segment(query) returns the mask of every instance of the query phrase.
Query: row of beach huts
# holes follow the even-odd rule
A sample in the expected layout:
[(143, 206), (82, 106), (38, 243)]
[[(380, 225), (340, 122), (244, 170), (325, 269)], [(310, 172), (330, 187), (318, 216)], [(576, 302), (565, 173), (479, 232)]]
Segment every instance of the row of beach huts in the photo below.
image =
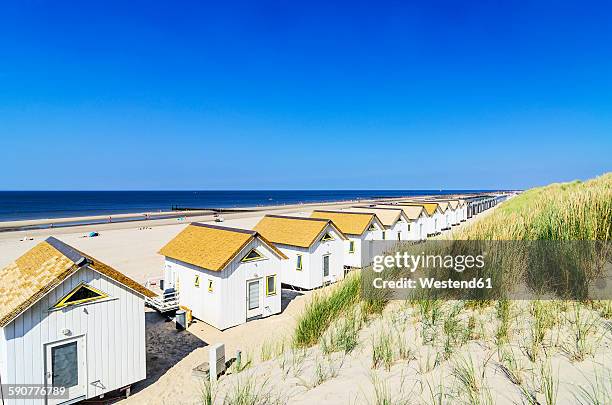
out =
[[(130, 385), (146, 377), (146, 363), (144, 306), (148, 304), (162, 311), (181, 308), (192, 316), (221, 330), (281, 312), (281, 288), (309, 290), (339, 281), (350, 271), (369, 265), (374, 255), (394, 244), (424, 241), (507, 199), (508, 194), (484, 194), (446, 197), (415, 198), (356, 206), (341, 210), (315, 210), (308, 216), (265, 215), (252, 230), (199, 223), (190, 224), (158, 252), (165, 257), (163, 282), (155, 288), (141, 285), (115, 269), (53, 237), (40, 243), (0, 271), (0, 398), (3, 404), (68, 404), (118, 391), (129, 392)], [(38, 395), (20, 396), (9, 390), (10, 384), (28, 384), (44, 388)]]

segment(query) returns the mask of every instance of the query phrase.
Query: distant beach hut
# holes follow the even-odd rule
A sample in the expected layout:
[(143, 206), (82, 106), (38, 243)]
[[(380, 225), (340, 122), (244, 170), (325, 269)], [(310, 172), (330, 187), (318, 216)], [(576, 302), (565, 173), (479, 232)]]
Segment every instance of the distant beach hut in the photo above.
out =
[(408, 200), (410, 201), (401, 201), (397, 202), (397, 205), (422, 206), (427, 214), (429, 219), (427, 229), (427, 237), (434, 236), (440, 234), (445, 224), (444, 219), (444, 215), (441, 210), (439, 204), (434, 202), (427, 202)]
[(376, 214), (384, 226), (386, 235), (385, 236), (386, 240), (405, 241), (411, 240), (411, 220), (406, 215), (401, 208), (385, 207), (382, 208), (357, 206), (342, 210), (348, 212), (371, 213)]
[(442, 229), (440, 230), (447, 230), (451, 229), (452, 223), (452, 218), (453, 214), (448, 201), (441, 201), (437, 200), (439, 201), (426, 201), (429, 202), (433, 202), (437, 203), (442, 213)]
[(50, 236), (0, 271), (0, 372), (3, 384), (19, 384), (66, 387), (68, 396), (60, 401), (51, 398), (26, 403), (71, 403), (100, 396), (125, 387), (146, 378), (145, 321), (145, 297), (151, 297), (155, 294), (118, 271)]
[(452, 211), (453, 215), (452, 216), (452, 224), (453, 226), (458, 225), (463, 221), (465, 220), (464, 215), (465, 217), (464, 210), (464, 200), (458, 199), (454, 200), (449, 200), (450, 207)]
[(415, 199), (415, 201), (429, 202), (427, 201), (437, 202), (440, 206), (441, 210), (444, 212), (446, 221), (447, 229), (451, 226), (457, 225), (461, 222), (464, 215), (464, 211), (463, 207), (465, 202), (466, 201), (458, 199), (437, 198), (433, 200), (421, 199), (419, 200)]
[(384, 249), (384, 243), (371, 244), (374, 241), (382, 241), (386, 239), (385, 227), (377, 216), (371, 213), (362, 213), (339, 211), (316, 210), (311, 213), (311, 218), (321, 218), (331, 220), (338, 229), (349, 239), (345, 241), (344, 268), (361, 268), (367, 266), (372, 263), (374, 256)]
[(427, 234), (430, 226), (429, 222), (430, 218), (422, 205), (411, 205), (380, 204), (373, 206), (376, 208), (401, 209), (409, 220), (408, 229), (409, 233), (408, 240), (421, 241), (427, 239)]
[(256, 231), (197, 223), (191, 223), (158, 252), (165, 257), (165, 288), (173, 288), (178, 292), (180, 305), (192, 311), (193, 316), (221, 330), (244, 323), (251, 318), (264, 317), (279, 313), (281, 309), (281, 287), (282, 261), (288, 258)]
[(281, 279), (282, 283), (305, 289), (313, 289), (339, 280), (344, 277), (344, 245), (347, 238), (330, 220), (326, 219), (288, 216), (265, 215), (253, 229), (273, 244), (290, 260), (285, 260)]

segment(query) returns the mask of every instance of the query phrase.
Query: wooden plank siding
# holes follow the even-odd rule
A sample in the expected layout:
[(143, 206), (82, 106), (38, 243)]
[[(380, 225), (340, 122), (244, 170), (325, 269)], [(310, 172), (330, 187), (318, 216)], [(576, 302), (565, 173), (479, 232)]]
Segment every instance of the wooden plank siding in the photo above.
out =
[[(4, 384), (28, 383), (37, 384), (45, 384), (45, 344), (81, 336), (85, 337), (87, 376), (87, 398), (97, 396), (134, 383), (146, 378), (144, 298), (121, 284), (85, 266), (69, 277), (0, 331), (0, 353), (2, 357), (1, 370)], [(82, 281), (109, 295), (109, 298), (80, 305), (70, 306), (56, 310), (50, 310), (59, 300), (71, 291)], [(61, 333), (63, 329), (68, 329), (72, 332), (67, 336)], [(19, 404), (38, 403), (33, 400)]]

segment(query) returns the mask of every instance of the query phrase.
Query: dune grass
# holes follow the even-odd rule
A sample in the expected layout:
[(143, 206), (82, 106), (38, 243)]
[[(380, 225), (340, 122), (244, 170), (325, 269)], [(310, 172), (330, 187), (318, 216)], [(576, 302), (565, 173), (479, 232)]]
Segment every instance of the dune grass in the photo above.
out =
[[(576, 181), (568, 183), (560, 183), (529, 190), (506, 202), (488, 217), (474, 223), (462, 231), (454, 234), (454, 238), (460, 240), (505, 240), (514, 241), (537, 240), (587, 240), (612, 241), (612, 172), (585, 182)], [(354, 272), (327, 294), (317, 294), (299, 318), (293, 340), (294, 345), (298, 347), (309, 347), (316, 344), (335, 319), (361, 301), (362, 276), (361, 272)], [(386, 297), (370, 298), (361, 302), (365, 314), (381, 313), (387, 302)], [(424, 320), (435, 322), (435, 311), (429, 311), (431, 302), (422, 302), (421, 306), (424, 314)], [(502, 324), (498, 337), (503, 340), (507, 333), (505, 327), (507, 314), (506, 308), (502, 307), (500, 313)], [(545, 325), (539, 322), (534, 329), (536, 341), (540, 339)], [(527, 276), (527, 280), (542, 283), (548, 282), (544, 277), (555, 277), (555, 275), (538, 275), (538, 280)], [(606, 312), (610, 312), (609, 300), (599, 306)], [(479, 301), (466, 302), (466, 308), (476, 305)], [(513, 275), (514, 278), (506, 280), (508, 284), (515, 283), (517, 275)], [(485, 306), (495, 304), (492, 300), (483, 301)], [(538, 322), (543, 320), (536, 316)], [(537, 315), (541, 315), (538, 308)]]
[(345, 313), (359, 302), (361, 285), (361, 280), (359, 272), (352, 272), (345, 279), (329, 292), (316, 294), (299, 317), (293, 339), (293, 344), (297, 347), (309, 347), (317, 344), (319, 340), (335, 319)]

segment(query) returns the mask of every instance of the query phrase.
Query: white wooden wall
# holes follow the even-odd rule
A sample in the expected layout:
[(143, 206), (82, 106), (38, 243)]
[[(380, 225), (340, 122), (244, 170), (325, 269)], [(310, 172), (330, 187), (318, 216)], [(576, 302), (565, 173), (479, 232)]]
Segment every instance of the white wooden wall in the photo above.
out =
[[(250, 243), (221, 271), (212, 271), (185, 263), (174, 259), (166, 258), (166, 266), (171, 266), (178, 280), (179, 302), (193, 311), (193, 316), (221, 330), (244, 323), (247, 321), (246, 280), (261, 278), (261, 285), (264, 289), (259, 292), (263, 295), (263, 317), (279, 313), (281, 309), (281, 282), (283, 261), (274, 254), (268, 246), (255, 239)], [(276, 275), (276, 295), (266, 296), (265, 291), (266, 276)], [(254, 247), (267, 259), (242, 263), (242, 258)], [(208, 279), (213, 280), (213, 293), (208, 293)], [(200, 275), (200, 287), (195, 287), (195, 275)]]
[[(132, 384), (146, 377), (144, 298), (121, 284), (89, 268), (83, 268), (64, 281), (57, 287), (5, 327), (0, 329), (0, 352), (3, 356), (1, 368), (3, 384), (45, 384), (45, 344), (85, 335), (87, 372), (87, 397), (91, 398)], [(101, 300), (57, 310), (48, 310), (82, 281), (109, 295), (109, 299)], [(22, 400), (18, 402), (7, 402), (7, 404), (43, 404), (41, 400)], [(60, 332), (64, 329), (69, 329), (72, 333), (67, 337)]]
[[(348, 252), (348, 246), (344, 250), (345, 242), (335, 230), (328, 225), (325, 229), (322, 234), (328, 232), (333, 236), (334, 240), (325, 242), (319, 241), (315, 242), (310, 248), (305, 248), (280, 244), (275, 244), (289, 259), (283, 262), (282, 282), (297, 287), (307, 289), (314, 289), (322, 286), (324, 281), (334, 282), (342, 279), (344, 275), (344, 254)], [(325, 280), (323, 280), (323, 255), (330, 255), (330, 276)], [(297, 270), (297, 254), (302, 255), (302, 270)]]

